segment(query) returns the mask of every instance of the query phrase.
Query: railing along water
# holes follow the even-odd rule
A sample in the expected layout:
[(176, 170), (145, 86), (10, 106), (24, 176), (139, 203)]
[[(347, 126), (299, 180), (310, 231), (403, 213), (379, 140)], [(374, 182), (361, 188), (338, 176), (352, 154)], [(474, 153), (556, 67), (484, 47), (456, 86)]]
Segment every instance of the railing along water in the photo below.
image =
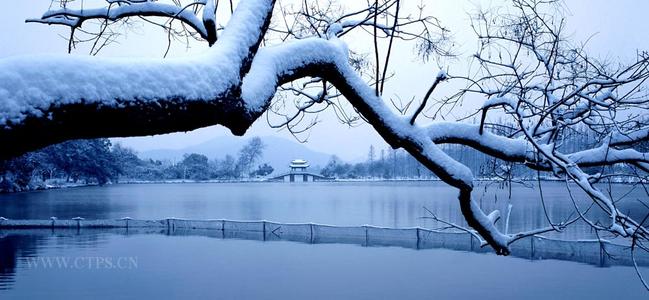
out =
[[(289, 241), (312, 244), (351, 244), (369, 247), (393, 246), (414, 249), (445, 249), (483, 253), (491, 252), (490, 247), (481, 247), (480, 242), (469, 233), (441, 231), (417, 227), (411, 228), (390, 228), (371, 226), (339, 226), (308, 223), (282, 223), (267, 221), (240, 221), (220, 219), (208, 220), (192, 220), (173, 218), (157, 220), (139, 220), (128, 218), (112, 220), (88, 220), (81, 218), (62, 220), (55, 218), (47, 220), (17, 220), (0, 218), (0, 237), (12, 235), (78, 234), (110, 233), (127, 235), (136, 234), (192, 235), (213, 237), (225, 239), (239, 239), (265, 241)], [(600, 266), (623, 265), (629, 266), (633, 264), (630, 247), (603, 240), (585, 240), (571, 241), (552, 239), (540, 236), (535, 236), (518, 241), (511, 245), (512, 256), (534, 260), (553, 259), (580, 262)], [(636, 262), (641, 266), (649, 266), (649, 253), (639, 251), (636, 255)]]

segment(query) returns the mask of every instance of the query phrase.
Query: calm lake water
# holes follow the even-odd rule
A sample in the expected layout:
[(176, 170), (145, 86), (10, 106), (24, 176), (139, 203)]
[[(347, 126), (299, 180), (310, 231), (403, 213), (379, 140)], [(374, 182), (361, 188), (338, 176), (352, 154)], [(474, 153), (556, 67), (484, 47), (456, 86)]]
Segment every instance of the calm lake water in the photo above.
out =
[[(585, 261), (573, 253), (565, 253), (560, 259), (540, 260), (539, 254), (531, 254), (529, 259), (448, 249), (413, 249), (401, 247), (370, 247), (366, 244), (313, 244), (248, 238), (152, 233), (105, 232), (96, 230), (68, 231), (0, 231), (0, 299), (23, 298), (100, 298), (123, 299), (154, 297), (253, 298), (344, 298), (527, 299), (646, 299), (649, 295), (643, 288), (631, 267), (612, 262), (603, 267), (573, 261)], [(368, 224), (377, 226), (434, 228), (439, 225), (425, 218), (424, 206), (435, 212), (440, 218), (463, 224), (456, 200), (456, 191), (441, 183), (421, 182), (373, 182), (369, 183), (325, 183), (303, 184), (266, 183), (224, 183), (118, 185), (67, 189), (0, 195), (0, 215), (12, 219), (46, 219), (53, 216), (63, 219), (79, 216), (90, 219), (113, 219), (127, 216), (139, 219), (159, 219), (169, 217), (200, 219), (269, 220), (279, 222), (307, 222), (351, 226)], [(546, 221), (537, 189), (515, 186), (510, 200), (508, 189), (476, 187), (475, 196), (487, 212), (497, 207), (505, 214), (507, 205), (511, 204), (510, 232), (543, 226)], [(565, 184), (547, 182), (543, 187), (548, 215), (556, 221), (569, 215), (573, 204), (568, 200)], [(644, 190), (616, 184), (611, 191), (618, 204), (633, 215), (642, 216), (648, 211), (638, 200), (647, 200)], [(578, 224), (555, 238), (588, 239), (595, 236), (587, 226)], [(572, 187), (579, 205), (587, 205), (586, 199)]]

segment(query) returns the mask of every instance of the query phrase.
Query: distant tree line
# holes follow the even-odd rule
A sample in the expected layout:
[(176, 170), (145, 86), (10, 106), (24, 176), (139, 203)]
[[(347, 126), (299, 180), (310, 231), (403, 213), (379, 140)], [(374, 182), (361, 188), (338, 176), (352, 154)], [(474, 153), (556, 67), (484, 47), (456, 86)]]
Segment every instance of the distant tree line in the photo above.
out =
[[(50, 146), (7, 161), (0, 161), (0, 192), (11, 192), (45, 188), (49, 185), (84, 184), (103, 184), (122, 181), (209, 180), (239, 180), (243, 178), (262, 177), (269, 175), (274, 171), (273, 167), (265, 163), (259, 165), (265, 146), (261, 138), (255, 137), (242, 147), (236, 156), (227, 154), (222, 158), (210, 159), (204, 155), (195, 153), (185, 154), (180, 162), (174, 162), (140, 158), (134, 150), (118, 144), (112, 145), (108, 139), (74, 140)], [(370, 145), (365, 162), (347, 163), (334, 155), (320, 171), (323, 176), (341, 179), (433, 179), (434, 175), (404, 150), (390, 148), (378, 150)], [(498, 160), (466, 146), (453, 145), (442, 145), (442, 149), (452, 157), (470, 168), (476, 176), (489, 179), (534, 179), (540, 174), (521, 165)], [(592, 147), (596, 140), (596, 133), (585, 129), (562, 133), (561, 144), (556, 146), (562, 151), (569, 153)], [(506, 124), (491, 124), (490, 129), (507, 133), (513, 127)], [(601, 173), (615, 173), (625, 166), (615, 166), (600, 170)]]
[[(323, 176), (345, 179), (429, 179), (435, 178), (434, 174), (403, 149), (396, 149), (388, 148), (377, 151), (374, 146), (370, 146), (368, 152), (367, 158), (365, 161), (352, 164), (343, 161), (334, 155), (331, 158), (325, 167), (320, 170)], [(499, 164), (490, 157), (470, 148), (457, 145), (442, 145), (442, 149), (453, 158), (461, 162), (471, 168), (475, 175), (486, 176), (493, 175), (495, 166)]]
[[(374, 146), (370, 146), (366, 160), (358, 163), (347, 163), (334, 155), (320, 172), (324, 176), (342, 179), (431, 179), (436, 177), (430, 171), (404, 150), (388, 148), (377, 151)], [(446, 153), (472, 170), (473, 174), (479, 178), (495, 180), (499, 179), (506, 180), (514, 179), (519, 180), (527, 180), (536, 179), (539, 175), (543, 178), (553, 175), (543, 172), (542, 174), (523, 165), (504, 161), (492, 157), (467, 146), (456, 144), (445, 144), (440, 146)], [(571, 153), (595, 147), (597, 142), (597, 133), (582, 125), (575, 130), (561, 132), (560, 143), (555, 146), (563, 153)], [(514, 134), (514, 125), (499, 121), (493, 124), (487, 124), (486, 128), (504, 135)], [(628, 167), (621, 165), (604, 167), (598, 167), (598, 172), (612, 174)], [(649, 141), (646, 146), (649, 150)]]
[(210, 160), (206, 155), (194, 153), (185, 154), (180, 162), (176, 163), (151, 159), (147, 160), (140, 159), (134, 150), (117, 145), (113, 146), (113, 152), (119, 162), (122, 172), (120, 177), (124, 179), (153, 181), (166, 180), (235, 180), (250, 177), (262, 177), (271, 173), (275, 170), (266, 163), (258, 165), (259, 161), (262, 157), (265, 146), (259, 137), (255, 137), (240, 149), (236, 158), (229, 154), (220, 159)]
[(180, 162), (173, 162), (140, 158), (134, 150), (118, 144), (112, 145), (109, 139), (73, 140), (50, 146), (37, 151), (31, 152), (10, 160), (0, 161), (0, 192), (12, 192), (75, 184), (97, 184), (102, 185), (110, 182), (129, 181), (197, 180), (237, 180), (242, 178), (266, 176), (274, 171), (270, 164), (257, 164), (263, 155), (264, 143), (256, 136), (241, 148), (236, 158), (228, 154), (224, 158), (210, 160), (207, 156), (195, 153), (185, 154)]
[(374, 146), (369, 147), (367, 161), (356, 163), (348, 163), (343, 161), (335, 155), (331, 157), (327, 165), (322, 168), (320, 172), (323, 176), (344, 179), (362, 179), (366, 178), (387, 179), (420, 178), (430, 178), (434, 175), (411, 156), (401, 149), (388, 149), (377, 151)]
[(45, 181), (56, 179), (61, 180), (66, 183), (73, 183), (78, 182), (104, 184), (114, 179), (121, 172), (119, 164), (111, 151), (111, 142), (107, 139), (94, 139), (92, 140), (73, 140), (50, 146), (37, 151), (31, 152), (10, 160), (0, 161), (0, 191), (9, 192), (45, 187)]

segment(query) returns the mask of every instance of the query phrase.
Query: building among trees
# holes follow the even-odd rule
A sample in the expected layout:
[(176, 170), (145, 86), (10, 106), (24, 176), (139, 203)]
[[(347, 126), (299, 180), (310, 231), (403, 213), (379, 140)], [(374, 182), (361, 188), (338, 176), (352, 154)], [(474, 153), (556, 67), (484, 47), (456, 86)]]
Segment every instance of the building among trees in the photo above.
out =
[(302, 159), (293, 159), (289, 165), (290, 171), (269, 179), (269, 181), (296, 182), (303, 182), (326, 181), (331, 181), (336, 179), (327, 177), (307, 171), (309, 165), (307, 161)]
[[(402, 149), (441, 180), (457, 189), (459, 208), (470, 228), (462, 228), (501, 255), (510, 255), (510, 245), (525, 237), (559, 230), (580, 220), (600, 232), (626, 239), (632, 245), (649, 242), (649, 232), (643, 221), (630, 216), (596, 185), (611, 179), (603, 170), (621, 165), (629, 169), (621, 175), (644, 184), (649, 167), (645, 146), (649, 138), (649, 102), (647, 95), (649, 80), (649, 51), (635, 51), (635, 59), (625, 62), (596, 59), (583, 43), (570, 41), (564, 17), (556, 1), (513, 0), (504, 14), (498, 9), (479, 11), (469, 19), (478, 47), (468, 55), (470, 74), (447, 74), (447, 59), (456, 56), (449, 32), (429, 13), (399, 14), (401, 0), (374, 1), (355, 13), (344, 13), (333, 5), (283, 6), (272, 0), (249, 0), (230, 5), (230, 17), (225, 25), (216, 22), (217, 1), (199, 1), (185, 5), (142, 0), (108, 1), (95, 9), (82, 9), (83, 1), (58, 1), (40, 18), (27, 21), (70, 27), (69, 52), (84, 40), (92, 45), (91, 54), (95, 54), (117, 34), (111, 27), (150, 17), (164, 18), (169, 39), (201, 38), (210, 49), (197, 56), (169, 59), (148, 59), (84, 57), (74, 55), (3, 58), (0, 62), (0, 160), (8, 160), (67, 140), (163, 134), (223, 124), (235, 135), (243, 135), (261, 116), (278, 115), (272, 128), (286, 128), (293, 134), (304, 132), (318, 123), (317, 114), (330, 108), (343, 123), (353, 126), (356, 120), (368, 122), (393, 149)], [(503, 231), (497, 223), (500, 210), (484, 211), (474, 193), (476, 174), (463, 160), (480, 163), (481, 157), (463, 152), (461, 147), (470, 147), (491, 157), (499, 178), (511, 178), (514, 163), (540, 178), (542, 172), (566, 181), (590, 197), (593, 203), (586, 211), (575, 205), (574, 220), (552, 221), (518, 233)], [(391, 67), (393, 40), (411, 44), (420, 61), (437, 60), (441, 70), (427, 79), (428, 90), (404, 105), (394, 103), (390, 86), (384, 95), (385, 80), (397, 76)], [(251, 176), (259, 151), (258, 143), (242, 152), (232, 176)], [(2, 182), (24, 184), (32, 176), (34, 158), (26, 157), (24, 170), (8, 165)], [(100, 184), (117, 171), (107, 169), (98, 174), (84, 165), (69, 171), (66, 164), (59, 164), (66, 176), (88, 177)], [(188, 157), (180, 176), (203, 178), (205, 157)], [(586, 126), (595, 140), (589, 144), (563, 145), (572, 132), (576, 132)], [(390, 161), (391, 168), (382, 170), (394, 178), (401, 172), (396, 150), (380, 161)], [(466, 116), (456, 115), (458, 106), (483, 100), (478, 109)], [(308, 175), (304, 167), (304, 173), (288, 173), (288, 181), (318, 179)], [(494, 113), (504, 118), (511, 129), (493, 125)], [(438, 85), (453, 80), (446, 91), (435, 90)], [(471, 115), (480, 116), (479, 123), (465, 122)], [(94, 29), (81, 24), (100, 20)], [(341, 108), (340, 99), (346, 99), (350, 109)], [(458, 160), (446, 150), (458, 151)], [(232, 159), (223, 166), (232, 167)], [(106, 145), (89, 145), (106, 149)], [(279, 17), (287, 22), (274, 22)]]

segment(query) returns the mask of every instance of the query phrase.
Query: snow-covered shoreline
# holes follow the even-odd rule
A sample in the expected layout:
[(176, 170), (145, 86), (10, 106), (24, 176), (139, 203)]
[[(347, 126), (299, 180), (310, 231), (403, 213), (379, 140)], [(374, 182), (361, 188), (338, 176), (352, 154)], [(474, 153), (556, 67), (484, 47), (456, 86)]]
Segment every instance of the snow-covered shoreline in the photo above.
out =
[[(155, 180), (151, 181), (145, 180), (121, 180), (118, 182), (101, 185), (94, 183), (74, 183), (70, 182), (64, 183), (54, 183), (50, 182), (39, 185), (32, 186), (20, 191), (0, 192), (0, 194), (6, 194), (49, 190), (85, 187), (94, 186), (123, 185), (152, 184), (202, 184), (235, 183), (271, 183), (265, 178), (255, 178), (253, 179), (244, 179), (222, 180), (217, 179), (205, 180), (184, 180), (180, 179), (168, 180)], [(361, 179), (338, 179), (331, 181), (322, 181), (328, 183), (360, 183), (364, 182), (369, 183), (394, 182), (443, 182), (439, 179), (435, 178), (399, 178), (395, 179), (373, 178), (363, 178)], [(512, 181), (513, 184), (530, 183), (534, 184), (538, 182), (536, 179), (521, 179)], [(477, 178), (475, 182), (494, 182), (493, 178)], [(544, 178), (541, 182), (562, 182), (562, 179)], [(635, 184), (636, 182), (613, 181), (612, 184)], [(306, 184), (314, 184), (312, 183), (303, 183)]]
[(63, 180), (49, 180), (44, 182), (31, 183), (28, 186), (21, 188), (16, 187), (12, 189), (8, 190), (4, 189), (0, 189), (0, 194), (9, 194), (27, 192), (40, 191), (56, 189), (62, 189), (83, 187), (94, 186), (99, 186), (99, 183), (88, 183), (70, 182), (66, 182)]

